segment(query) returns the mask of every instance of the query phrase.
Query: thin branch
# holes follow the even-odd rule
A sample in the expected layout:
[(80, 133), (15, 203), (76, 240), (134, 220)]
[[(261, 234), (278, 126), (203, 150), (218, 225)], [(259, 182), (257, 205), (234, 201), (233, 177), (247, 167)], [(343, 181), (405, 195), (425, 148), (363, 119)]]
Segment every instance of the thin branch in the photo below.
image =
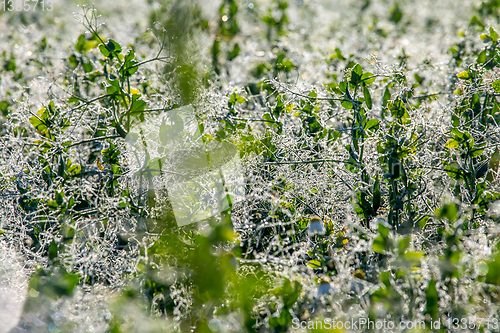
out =
[(134, 65), (126, 68), (128, 69), (132, 69), (130, 68), (138, 67), (144, 64), (155, 61), (161, 61), (166, 60), (172, 58), (168, 56), (162, 57), (158, 57), (157, 55), (157, 57), (145, 60)]
[(335, 98), (329, 97), (313, 97), (309, 96), (293, 91), (290, 89), (286, 87), (284, 87), (286, 90), (294, 95), (295, 95), (306, 98), (316, 100), (327, 100), (340, 101), (344, 101), (354, 103), (357, 101), (353, 101), (346, 99)]
[(439, 95), (442, 95), (446, 93), (443, 92), (436, 92), (438, 93), (433, 93), (429, 94), (421, 95), (411, 97), (411, 98), (420, 99), (431, 97)]
[(69, 110), (68, 111), (68, 112), (72, 112), (83, 107), (101, 99), (103, 99), (107, 97), (113, 96), (113, 94), (106, 94), (94, 98), (83, 103)]
[(250, 119), (242, 118), (232, 117), (231, 120), (249, 121), (261, 122), (276, 123), (280, 123), (275, 121), (270, 120), (260, 119)]
[(309, 164), (313, 163), (330, 162), (341, 163), (355, 165), (357, 166), (357, 164), (347, 161), (338, 160), (330, 159), (323, 159), (319, 160), (301, 161), (294, 161), (274, 162), (264, 162), (264, 164), (287, 165), (285, 164)]
[(108, 136), (98, 137), (84, 140), (71, 144), (65, 147), (66, 148), (68, 148), (82, 144), (83, 144), (95, 141), (109, 139), (122, 137), (119, 135), (110, 135)]

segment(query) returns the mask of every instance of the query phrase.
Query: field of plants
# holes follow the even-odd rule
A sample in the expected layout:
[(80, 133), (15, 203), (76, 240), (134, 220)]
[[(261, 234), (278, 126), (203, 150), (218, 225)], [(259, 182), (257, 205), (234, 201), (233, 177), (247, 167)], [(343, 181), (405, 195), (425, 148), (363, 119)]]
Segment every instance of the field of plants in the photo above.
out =
[(137, 0), (84, 2), (76, 0), (0, 1), (0, 333), (46, 332), (190, 332), (500, 332), (500, 0)]

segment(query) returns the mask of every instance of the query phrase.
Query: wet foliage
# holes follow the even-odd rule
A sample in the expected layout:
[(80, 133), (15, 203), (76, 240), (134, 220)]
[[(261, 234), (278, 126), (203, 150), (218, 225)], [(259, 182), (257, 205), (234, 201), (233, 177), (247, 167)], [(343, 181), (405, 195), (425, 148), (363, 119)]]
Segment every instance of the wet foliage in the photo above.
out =
[[(0, 298), (10, 319), (0, 330), (14, 332), (316, 332), (345, 331), (324, 326), (328, 320), (345, 321), (362, 318), (425, 323), (424, 331), (435, 331), (430, 324), (439, 320), (441, 331), (494, 331), (499, 328), (500, 256), (500, 186), (499, 173), (500, 111), (500, 1), (486, 0), (472, 2), (384, 0), (346, 1), (223, 0), (216, 2), (163, 0), (77, 6), (76, 2), (52, 1), (50, 10), (0, 10), (0, 29), (5, 35), (0, 44), (0, 194), (2, 198), (0, 228)], [(225, 164), (228, 151), (241, 161), (244, 191), (237, 197), (224, 194), (228, 201), (207, 219), (179, 226), (175, 198), (162, 168), (171, 161), (182, 175), (199, 172), (202, 158), (211, 172)], [(138, 153), (132, 149), (134, 142), (147, 141), (133, 129), (170, 114), (170, 122), (142, 128), (165, 145), (168, 140), (180, 143), (187, 134), (187, 122), (175, 113), (190, 108), (197, 128), (192, 138), (203, 151), (183, 150), (170, 159), (164, 148)], [(186, 190), (185, 200), (195, 221), (201, 200), (198, 192)], [(222, 185), (214, 184), (206, 191), (228, 190), (223, 177)]]

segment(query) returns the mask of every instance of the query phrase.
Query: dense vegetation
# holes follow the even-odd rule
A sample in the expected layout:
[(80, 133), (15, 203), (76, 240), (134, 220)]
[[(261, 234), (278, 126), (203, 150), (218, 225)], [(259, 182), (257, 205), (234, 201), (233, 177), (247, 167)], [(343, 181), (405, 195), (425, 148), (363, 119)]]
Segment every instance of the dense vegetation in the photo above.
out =
[[(0, 139), (0, 191), (2, 198), (0, 221), (0, 332), (318, 332), (343, 331), (293, 323), (330, 320), (345, 321), (360, 319), (425, 322), (425, 331), (436, 331), (429, 324), (440, 320), (442, 331), (496, 331), (500, 326), (500, 245), (498, 241), (500, 217), (499, 143), (500, 139), (500, 1), (488, 0), (474, 2), (385, 0), (344, 1), (224, 0), (214, 2), (165, 0), (107, 3), (77, 7), (77, 1), (53, 1), (53, 10), (0, 11)], [(195, 172), (218, 172), (227, 161), (224, 154), (237, 155), (205, 192), (220, 198), (209, 217), (199, 221), (204, 200), (194, 184), (181, 201), (171, 185)], [(241, 176), (240, 191), (230, 191), (228, 171)], [(192, 132), (184, 115), (186, 109), (196, 126)], [(172, 148), (194, 143), (202, 150)], [(181, 203), (190, 209), (182, 217), (177, 208)]]

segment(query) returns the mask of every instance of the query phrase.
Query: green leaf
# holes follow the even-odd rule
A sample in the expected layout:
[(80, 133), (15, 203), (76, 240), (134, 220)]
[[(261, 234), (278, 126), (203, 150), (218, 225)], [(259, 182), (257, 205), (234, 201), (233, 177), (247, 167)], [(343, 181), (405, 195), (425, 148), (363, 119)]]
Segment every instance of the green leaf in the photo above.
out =
[(77, 164), (72, 164), (67, 170), (68, 175), (75, 175), (80, 173), (81, 171), (81, 165)]
[(59, 206), (55, 200), (49, 200), (47, 201), (46, 202), (47, 206), (52, 207), (50, 208), (55, 208), (59, 207)]
[(498, 36), (499, 37), (497, 32), (491, 27), (490, 28), (490, 34), (489, 36), (492, 41), (495, 42), (498, 40)]
[(410, 246), (411, 238), (412, 237), (406, 236), (408, 237), (404, 237), (399, 241), (398, 246), (398, 250), (399, 254), (405, 254), (406, 249)]
[(365, 125), (364, 129), (366, 130), (373, 129), (377, 129), (379, 125), (379, 120), (377, 119), (370, 119)]
[(274, 123), (274, 121), (269, 113), (264, 113), (266, 114), (263, 114), (262, 118), (270, 122), (270, 123)]
[(277, 68), (280, 70), (284, 70), (282, 71), (288, 72), (292, 71), (296, 66), (294, 63), (287, 59), (281, 62), (277, 65)]
[(362, 84), (365, 86), (369, 85), (375, 82), (376, 78), (373, 73), (367, 72), (365, 72), (361, 77)]
[(377, 210), (380, 208), (381, 202), (381, 192), (380, 190), (379, 179), (377, 175), (373, 188), (373, 193), (372, 204), (374, 213), (376, 214)]
[(489, 181), (493, 181), (494, 178), (493, 171), (496, 173), (498, 172), (498, 169), (500, 161), (500, 153), (498, 149), (498, 147), (496, 147), (495, 151), (491, 157), (490, 160), (489, 165), (489, 169), (488, 174), (486, 178)]
[(345, 93), (347, 89), (347, 82), (343, 81), (339, 83), (338, 88), (341, 92)]
[(491, 259), (487, 262), (488, 269), (486, 274), (485, 281), (486, 283), (493, 284), (500, 286), (500, 244), (499, 242), (496, 246), (497, 253), (493, 255)]
[(388, 87), (386, 87), (386, 88), (383, 95), (383, 106), (386, 106), (388, 102), (391, 98), (391, 94)]
[(453, 162), (446, 166), (445, 170), (449, 177), (456, 180), (464, 180), (465, 178), (465, 174), (464, 172), (457, 163)]
[(336, 94), (341, 95), (342, 93), (343, 92), (339, 89), (339, 85), (335, 82), (332, 82), (324, 85), (329, 88), (327, 88), (327, 89)]
[(391, 116), (399, 120), (403, 123), (407, 123), (410, 118), (405, 105), (403, 101), (399, 99), (397, 99), (393, 101), (395, 102), (388, 102), (388, 104), (387, 105), (391, 113)]
[(424, 254), (422, 252), (414, 251), (408, 251), (403, 254), (404, 258), (412, 268), (413, 267), (419, 266), (421, 259), (424, 258)]
[(363, 74), (363, 72), (361, 66), (358, 64), (356, 64), (352, 70), (351, 75), (351, 79), (350, 83), (354, 85), (356, 85), (360, 83), (361, 77)]
[(371, 110), (372, 108), (372, 101), (370, 93), (367, 87), (363, 87), (363, 93), (365, 101), (367, 108)]
[(56, 191), (55, 196), (55, 200), (56, 202), (59, 206), (63, 204), (64, 200), (65, 193), (62, 191), (60, 192)]
[(474, 147), (475, 142), (472, 136), (469, 132), (465, 131), (464, 134), (464, 138), (463, 142), (467, 143), (468, 147)]
[(425, 79), (416, 73), (414, 74), (415, 80), (416, 80), (418, 84), (422, 84), (422, 83)]
[(130, 62), (134, 60), (135, 60), (135, 52), (132, 50), (131, 50), (125, 55), (124, 60), (126, 62)]
[(384, 253), (386, 250), (386, 244), (387, 246), (385, 239), (381, 236), (379, 236), (374, 239), (372, 248), (373, 250), (374, 251), (378, 253)]
[(34, 128), (42, 134), (45, 134), (47, 130), (47, 126), (37, 117), (35, 116), (33, 116), (29, 118), (29, 122), (31, 123)]
[(459, 129), (454, 127), (454, 128), (451, 129), (451, 131), (454, 137), (457, 141), (461, 141), (464, 140), (464, 132), (460, 131)]
[(486, 52), (484, 49), (478, 56), (476, 60), (477, 63), (485, 63), (487, 59)]
[(55, 259), (58, 255), (58, 251), (57, 244), (53, 241), (50, 245), (49, 247), (48, 254), (49, 259), (51, 260)]
[(344, 108), (349, 110), (354, 108), (354, 107), (353, 103), (347, 100), (343, 100), (341, 103), (341, 104)]
[(496, 93), (500, 93), (500, 79), (495, 81), (492, 84), (492, 86)]
[(111, 52), (115, 52), (117, 54), (121, 53), (122, 49), (120, 45), (116, 42), (114, 40), (110, 39), (106, 44), (106, 48)]
[(468, 71), (464, 71), (459, 73), (458, 72), (457, 77), (460, 79), (466, 80), (471, 78), (470, 73)]
[(432, 319), (436, 319), (438, 315), (439, 305), (438, 303), (439, 299), (436, 286), (436, 281), (432, 279), (429, 283), (429, 284), (426, 291), (426, 312)]
[(396, 24), (400, 22), (403, 16), (403, 13), (399, 6), (399, 3), (396, 2), (394, 6), (390, 8), (390, 15), (389, 19)]
[(235, 44), (232, 51), (230, 51), (229, 56), (229, 60), (231, 61), (239, 55), (240, 51), (240, 47), (239, 47), (238, 43), (235, 43)]
[[(314, 91), (309, 92), (308, 97), (315, 98), (317, 97), (317, 93), (313, 90)], [(280, 100), (281, 102), (281, 99)]]
[(110, 53), (106, 47), (105, 45), (101, 44), (99, 46), (99, 50), (101, 51), (102, 55), (106, 56), (104, 57), (109, 57)]
[(242, 104), (247, 100), (244, 97), (240, 96), (235, 92), (231, 94), (230, 97), (228, 104), (228, 105), (230, 108), (237, 103)]
[(356, 64), (352, 70), (352, 72), (357, 74), (360, 78), (363, 74), (362, 67), (358, 64)]
[(110, 95), (117, 94), (119, 91), (119, 89), (113, 86), (108, 86), (106, 89), (106, 94)]
[(485, 34), (481, 34), (480, 37), (481, 40), (485, 43), (489, 42), (491, 40), (489, 35)]
[(97, 47), (98, 43), (96, 41), (90, 40), (92, 41), (87, 41), (83, 44), (82, 49), (84, 51), (88, 51), (96, 47)]
[(139, 96), (141, 95), (135, 94), (132, 96), (132, 100), (128, 114), (132, 115), (140, 113), (145, 110), (146, 105), (147, 105), (145, 101), (137, 99), (141, 97)]
[(471, 151), (471, 156), (474, 157), (480, 156), (484, 151), (484, 149), (475, 149)]
[(81, 34), (78, 39), (76, 44), (75, 45), (75, 49), (80, 53), (82, 53), (83, 46), (85, 42), (85, 34)]
[(450, 204), (443, 204), (443, 206), (435, 210), (436, 215), (441, 219), (446, 218), (447, 218), (449, 222), (454, 222), (458, 219), (459, 215), (459, 208), (457, 204), (452, 203)]
[(391, 275), (391, 272), (389, 271), (383, 271), (385, 272), (381, 272), (379, 276), (380, 280), (386, 287), (390, 287), (391, 285), (390, 279)]
[(451, 148), (455, 149), (459, 147), (459, 142), (457, 140), (453, 139), (450, 139), (446, 142), (445, 147), (447, 148)]
[(322, 266), (320, 261), (316, 260), (311, 260), (307, 263), (307, 267), (308, 266), (313, 269), (321, 268), (321, 266)]
[(135, 60), (135, 54), (133, 50), (131, 50), (125, 55), (124, 60), (124, 62), (120, 70), (120, 74), (127, 77), (133, 75), (139, 68), (139, 66), (135, 66), (139, 63)]
[(418, 222), (418, 226), (419, 224), (420, 229), (423, 229), (428, 222), (430, 218), (429, 216), (426, 216), (422, 217)]
[(106, 93), (109, 94), (116, 94), (120, 92), (120, 88), (119, 81), (117, 80), (112, 80), (108, 79), (107, 81), (110, 85), (106, 87)]
[(59, 163), (58, 170), (57, 174), (62, 177), (64, 176), (65, 164), (64, 159), (61, 155)]
[(72, 68), (76, 68), (79, 62), (79, 61), (75, 54), (72, 54), (72, 55), (68, 57), (68, 61), (70, 65)]
[(116, 42), (115, 41), (110, 39), (105, 45), (100, 43), (99, 48), (101, 52), (105, 57), (109, 57), (111, 56), (120, 54), (122, 50), (121, 46)]
[(330, 57), (330, 59), (338, 59), (343, 61), (347, 60), (346, 59), (342, 54), (340, 49), (338, 48), (335, 49), (335, 54), (332, 54)]
[(378, 225), (378, 229), (377, 229), (379, 234), (385, 239), (389, 236), (390, 231), (389, 227), (388, 227), (382, 223), (379, 223)]
[(68, 98), (67, 102), (70, 103), (77, 103), (81, 100), (80, 99), (75, 97), (72, 97)]

